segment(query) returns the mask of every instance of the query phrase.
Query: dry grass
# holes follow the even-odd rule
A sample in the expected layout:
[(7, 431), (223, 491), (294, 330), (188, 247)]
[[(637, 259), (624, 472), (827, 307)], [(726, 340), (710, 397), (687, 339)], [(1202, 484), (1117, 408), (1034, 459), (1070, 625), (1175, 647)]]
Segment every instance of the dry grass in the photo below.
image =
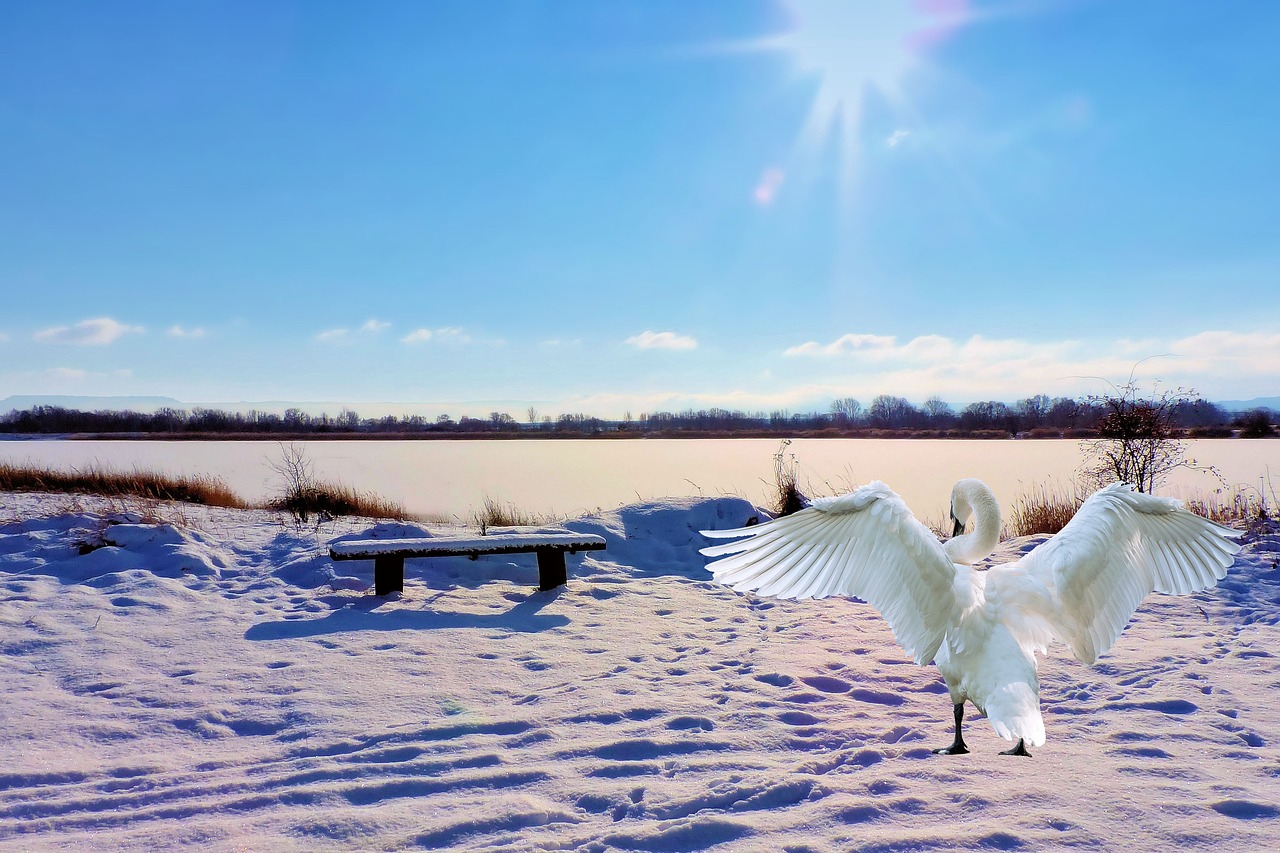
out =
[(1188, 510), (1221, 524), (1230, 526), (1234, 524), (1250, 522), (1269, 517), (1267, 504), (1258, 494), (1243, 492), (1239, 490), (1229, 491), (1222, 490), (1205, 496), (1199, 495), (1183, 501)]
[(1008, 538), (1059, 532), (1071, 519), (1083, 501), (1074, 490), (1069, 495), (1053, 487), (1041, 486), (1037, 491), (1023, 494), (1016, 500), (1012, 511), (1005, 525), (1005, 533)]
[(345, 484), (325, 482), (314, 482), (305, 488), (293, 491), (269, 501), (265, 507), (269, 509), (288, 512), (302, 524), (312, 520), (320, 521), (341, 516), (350, 516), (382, 519), (411, 520), (416, 518), (400, 504), (371, 492), (362, 492)]
[[(1025, 494), (1018, 499), (1005, 527), (1005, 537), (1016, 537), (1046, 533), (1057, 533), (1069, 522), (1083, 501), (1076, 490), (1068, 494), (1053, 488), (1042, 487), (1036, 492)], [(1185, 507), (1191, 512), (1227, 526), (1240, 526), (1256, 520), (1274, 515), (1274, 509), (1255, 491), (1231, 490), (1223, 489), (1207, 494), (1199, 494), (1183, 500)]]
[(61, 471), (43, 469), (28, 464), (0, 463), (0, 491), (23, 492), (43, 492), (94, 495), (113, 497), (133, 497), (159, 501), (173, 501), (231, 508), (250, 508), (248, 504), (220, 478), (208, 475), (170, 475), (143, 469), (122, 472), (99, 466)]
[(280, 493), (266, 504), (267, 508), (288, 512), (299, 526), (313, 521), (318, 525), (338, 516), (349, 516), (403, 520), (417, 520), (402, 505), (371, 492), (362, 492), (348, 485), (321, 480), (314, 474), (314, 464), (301, 445), (281, 443), (281, 458), (268, 464), (279, 476), (283, 487)]
[(483, 536), (490, 527), (535, 526), (550, 520), (519, 509), (514, 504), (501, 502), (486, 495), (480, 508), (472, 512), (471, 522), (480, 529)]
[(301, 519), (346, 516), (408, 520), (415, 518), (402, 505), (373, 493), (361, 492), (348, 486), (311, 480), (302, 488), (261, 504), (250, 503), (237, 494), (220, 478), (209, 475), (170, 475), (148, 470), (116, 471), (100, 466), (64, 471), (49, 470), (26, 464), (0, 463), (0, 491), (19, 492), (41, 492), (67, 495), (63, 503), (68, 514), (84, 509), (79, 496), (131, 499), (117, 508), (122, 511), (138, 512), (146, 518), (175, 518), (175, 510), (159, 508), (161, 502), (245, 509), (261, 508), (288, 511)]
[(787, 448), (792, 442), (788, 439), (783, 439), (779, 448), (774, 457), (774, 497), (772, 510), (777, 517), (789, 515), (799, 511), (807, 506), (807, 500), (798, 487), (798, 461), (793, 453), (787, 453)]

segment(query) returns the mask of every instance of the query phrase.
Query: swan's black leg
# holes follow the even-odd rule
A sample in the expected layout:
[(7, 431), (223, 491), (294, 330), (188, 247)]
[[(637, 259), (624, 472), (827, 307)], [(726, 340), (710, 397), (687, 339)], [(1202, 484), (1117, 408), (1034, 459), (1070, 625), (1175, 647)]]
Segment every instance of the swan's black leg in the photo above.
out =
[(953, 742), (949, 747), (932, 750), (934, 754), (950, 755), (965, 754), (970, 753), (962, 737), (962, 725), (964, 709), (963, 702), (954, 705), (955, 737)]
[(1031, 757), (1031, 753), (1026, 750), (1024, 739), (1019, 739), (1017, 745), (1011, 749), (999, 752), (1002, 755), (1011, 755)]

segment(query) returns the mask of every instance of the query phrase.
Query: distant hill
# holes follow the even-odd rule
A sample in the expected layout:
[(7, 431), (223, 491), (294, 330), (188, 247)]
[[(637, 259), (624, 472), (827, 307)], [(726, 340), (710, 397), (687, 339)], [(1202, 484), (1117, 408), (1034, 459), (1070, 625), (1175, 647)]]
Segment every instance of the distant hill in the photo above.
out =
[(1219, 401), (1215, 404), (1228, 411), (1235, 412), (1246, 411), (1259, 408), (1265, 408), (1280, 411), (1280, 396), (1271, 396), (1267, 397), (1259, 397), (1244, 401)]
[(37, 406), (54, 406), (69, 409), (89, 412), (103, 410), (123, 411), (127, 410), (142, 413), (151, 413), (162, 408), (183, 408), (184, 404), (174, 398), (165, 397), (119, 396), (28, 395), (13, 395), (0, 400), (0, 414), (12, 410), (25, 411)]

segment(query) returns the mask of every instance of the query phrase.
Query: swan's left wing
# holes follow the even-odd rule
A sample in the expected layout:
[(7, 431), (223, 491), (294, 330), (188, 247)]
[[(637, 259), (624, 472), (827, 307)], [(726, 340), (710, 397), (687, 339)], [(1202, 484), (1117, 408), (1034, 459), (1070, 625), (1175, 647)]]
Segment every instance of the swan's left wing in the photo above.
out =
[(710, 538), (746, 537), (737, 541), (702, 549), (701, 554), (723, 558), (707, 565), (717, 580), (739, 591), (753, 591), (782, 598), (821, 598), (833, 595), (854, 595), (870, 603), (884, 616), (899, 643), (919, 664), (926, 664), (934, 658), (952, 618), (955, 602), (953, 588), (955, 570), (936, 537), (915, 519), (900, 497), (882, 483), (874, 482), (844, 496), (816, 500), (810, 508), (756, 526), (724, 531), (701, 531)]
[(1151, 592), (1186, 594), (1212, 587), (1224, 576), (1240, 546), (1231, 540), (1241, 534), (1185, 510), (1180, 501), (1137, 492), (1127, 484), (1116, 483), (1098, 490), (1087, 499), (1070, 522), (1060, 532), (1009, 567), (1027, 572), (1050, 590), (1055, 606), (1050, 614), (1056, 635), (1069, 645), (1075, 658), (1089, 665), (1112, 646), (1144, 598)]

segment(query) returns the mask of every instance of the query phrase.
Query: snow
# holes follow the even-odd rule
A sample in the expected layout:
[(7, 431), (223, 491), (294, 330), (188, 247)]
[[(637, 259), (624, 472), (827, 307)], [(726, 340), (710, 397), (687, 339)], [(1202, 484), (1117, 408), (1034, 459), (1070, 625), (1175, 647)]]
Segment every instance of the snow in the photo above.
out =
[[(1256, 531), (1218, 589), (1185, 598), (1151, 596), (1113, 650), (1094, 667), (1080, 666), (1059, 647), (1041, 666), (1048, 743), (1027, 760), (996, 755), (1006, 746), (972, 710), (965, 724), (972, 755), (943, 757), (928, 751), (951, 741), (951, 708), (937, 670), (913, 665), (869, 606), (850, 600), (784, 602), (737, 594), (710, 581), (697, 529), (739, 526), (757, 510), (735, 497), (641, 503), (534, 532), (602, 536), (608, 549), (570, 559), (570, 585), (538, 593), (535, 555), (410, 560), (404, 593), (382, 599), (370, 594), (371, 563), (333, 563), (328, 543), (351, 535), (398, 538), (467, 533), (461, 529), (347, 522), (301, 531), (276, 514), (4, 493), (0, 511), (0, 850), (225, 850), (834, 850), (1275, 849), (1280, 833), (1280, 527)], [(1034, 538), (1005, 543), (1005, 554), (1031, 547)]]
[(343, 538), (331, 544), (329, 553), (337, 559), (353, 559), (402, 554), (408, 552), (455, 552), (476, 554), (514, 552), (540, 547), (551, 547), (569, 550), (599, 550), (607, 545), (603, 537), (588, 535), (531, 533), (533, 534), (498, 534), (475, 537), (459, 536), (395, 539), (370, 539), (359, 537)]

